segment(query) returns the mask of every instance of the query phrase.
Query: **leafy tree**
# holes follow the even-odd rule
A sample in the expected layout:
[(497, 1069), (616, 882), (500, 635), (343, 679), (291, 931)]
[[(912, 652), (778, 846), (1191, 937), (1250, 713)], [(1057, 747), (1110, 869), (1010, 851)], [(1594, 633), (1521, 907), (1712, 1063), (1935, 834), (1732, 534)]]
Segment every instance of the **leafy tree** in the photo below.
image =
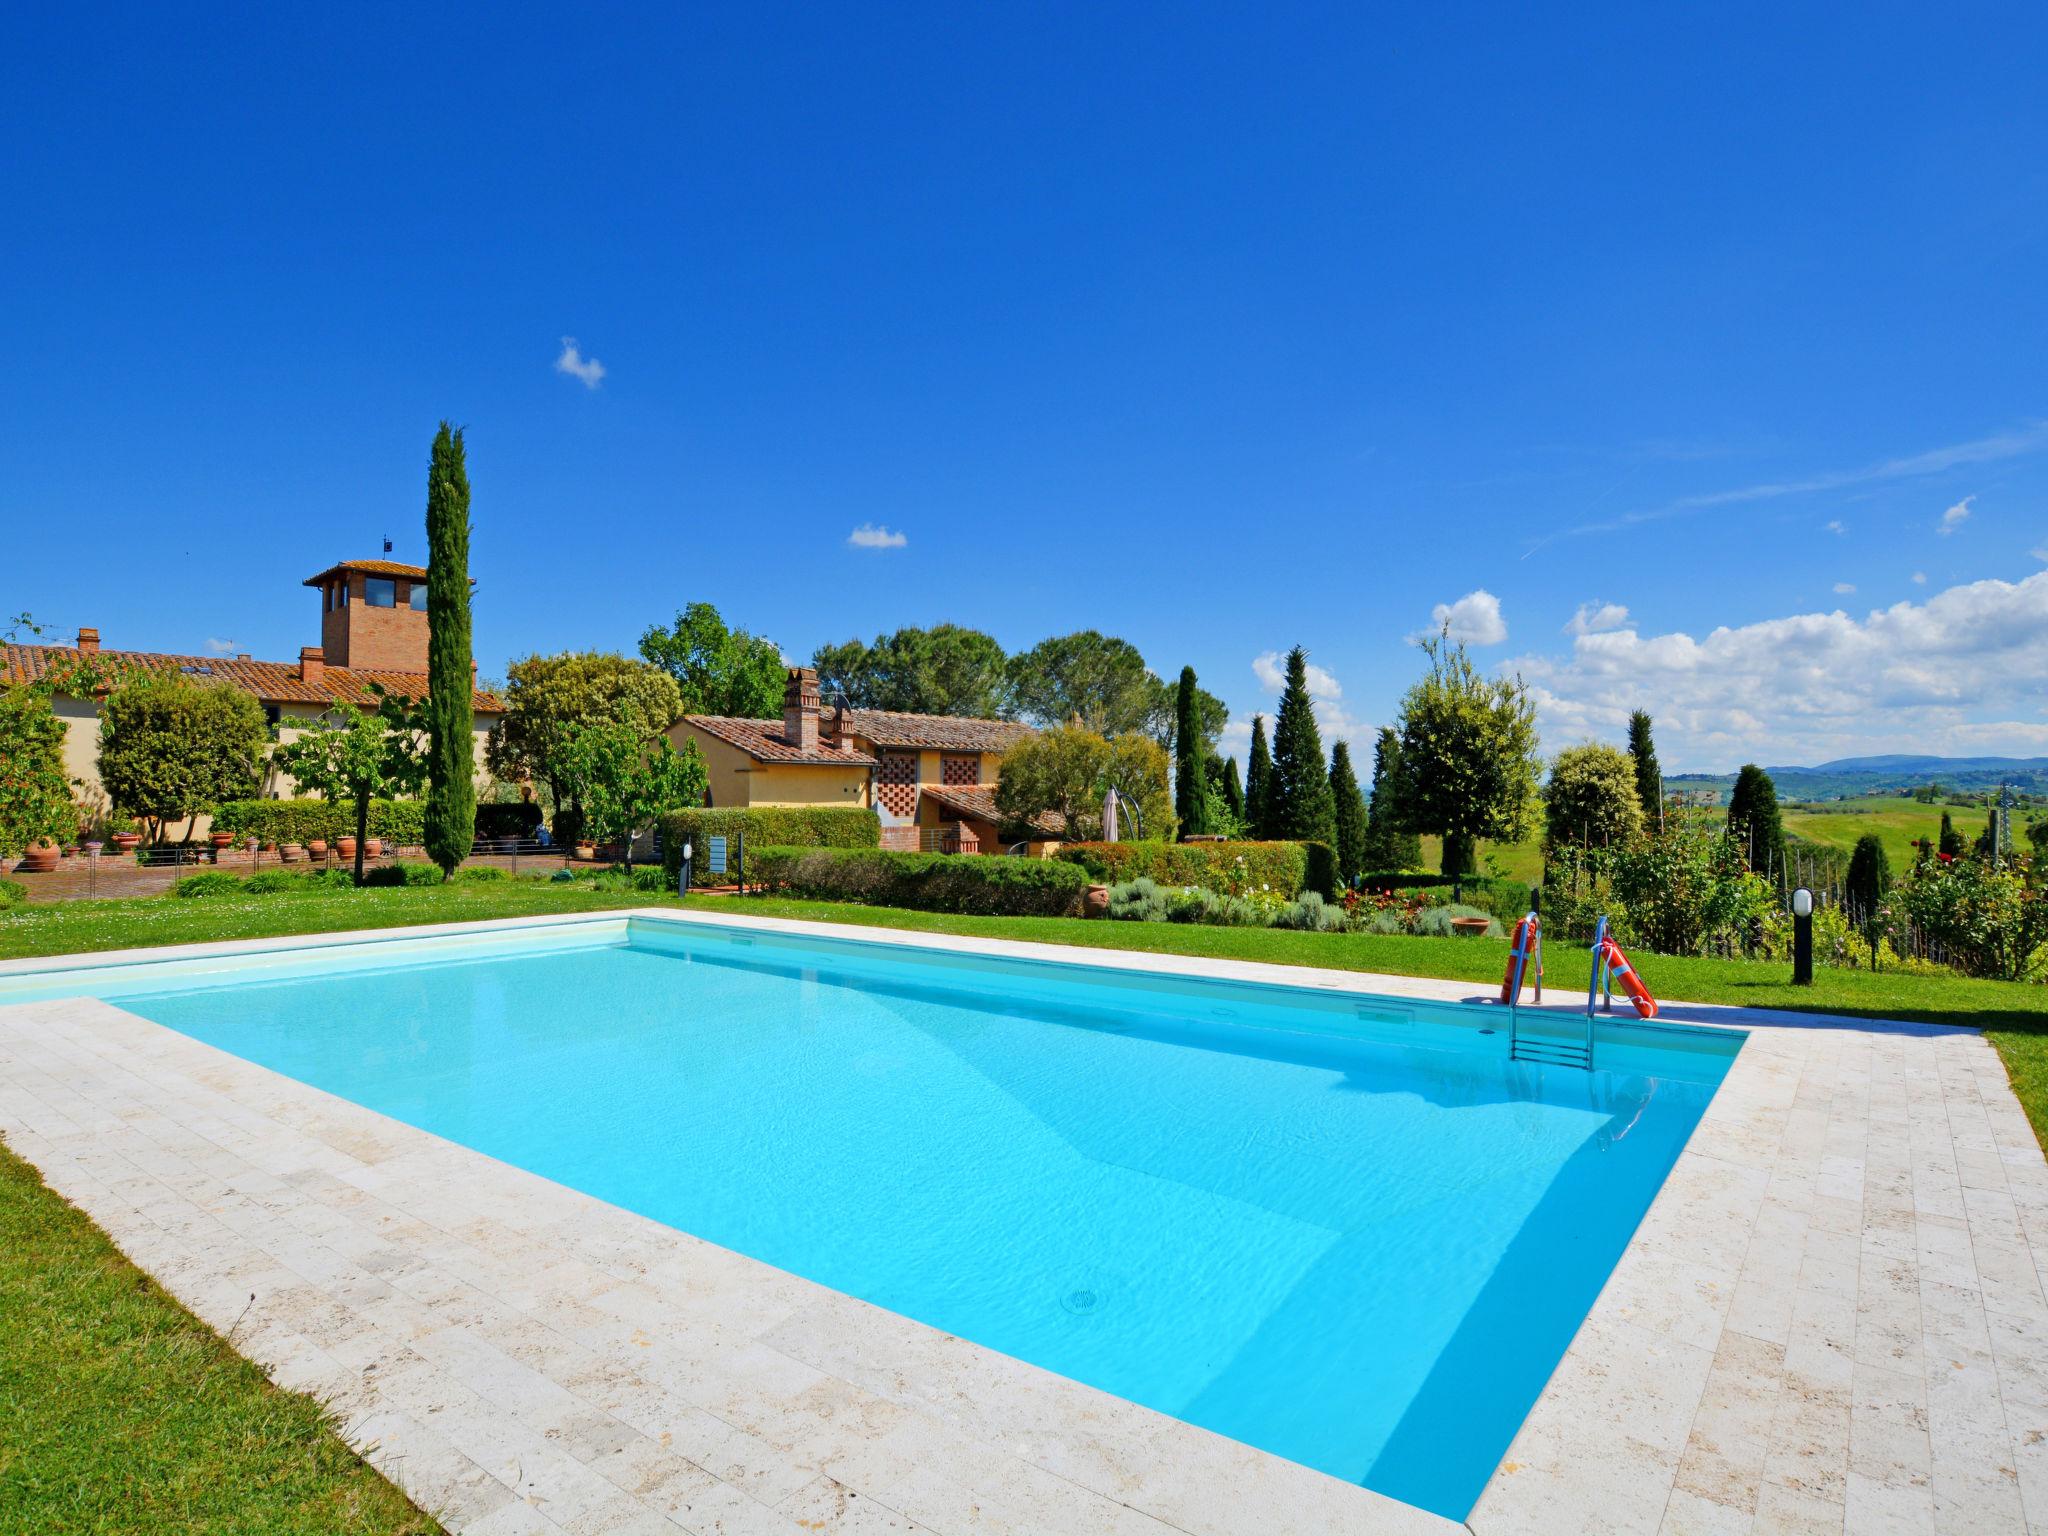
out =
[(1521, 678), (1486, 678), (1478, 672), (1462, 643), (1451, 642), (1447, 632), (1421, 642), (1429, 670), (1405, 695), (1400, 712), (1401, 762), (1397, 819), (1410, 829), (1443, 837), (1443, 873), (1457, 875), (1471, 872), (1479, 840), (1519, 841), (1531, 829), (1541, 768), (1533, 702)]
[(375, 712), (365, 712), (348, 703), (339, 704), (314, 730), (274, 749), (273, 759), (298, 785), (336, 803), (353, 802), (356, 824), (354, 878), (359, 885), (363, 882), (369, 803), (376, 798), (397, 798), (418, 793), (429, 777), (430, 724), (427, 712), (404, 697), (383, 695)]
[[(1246, 802), (1244, 790), (1235, 758), (1224, 758), (1211, 760), (1212, 771), (1220, 765), (1220, 774), (1212, 772), (1209, 777), (1220, 783), (1222, 797), (1234, 824), (1242, 826), (1246, 820)], [(2036, 824), (2048, 829), (2048, 823)]]
[(428, 547), (428, 786), (423, 818), (426, 851), (447, 878), (472, 849), (476, 805), (472, 654), (469, 574), (470, 502), (462, 433), (442, 421), (431, 450), (426, 517)]
[(1045, 726), (1072, 723), (1107, 737), (1139, 731), (1164, 740), (1170, 711), (1170, 691), (1146, 666), (1141, 654), (1131, 643), (1090, 630), (1048, 639), (1009, 660), (1009, 683), (1017, 710), (1024, 718)]
[(170, 820), (197, 817), (227, 800), (251, 798), (259, 791), (266, 727), (263, 711), (253, 696), (226, 683), (201, 683), (171, 671), (138, 672), (107, 696), (102, 706), (98, 766), (102, 786), (118, 810), (144, 818), (152, 841), (160, 841)]
[(1001, 760), (996, 800), (999, 809), (1010, 823), (1023, 823), (1048, 813), (1063, 820), (1069, 840), (1091, 840), (1102, 835), (1102, 803), (1110, 786), (1136, 806), (1146, 839), (1172, 839), (1175, 829), (1167, 754), (1156, 741), (1136, 732), (1112, 740), (1078, 726), (1057, 726), (1041, 731), (1012, 747)]
[(638, 648), (644, 660), (662, 669), (676, 682), (679, 713), (762, 719), (778, 718), (781, 712), (787, 673), (779, 649), (772, 641), (726, 625), (716, 607), (707, 602), (693, 602), (680, 611), (671, 627), (650, 626), (642, 635)]
[(1613, 857), (1612, 894), (1619, 901), (1624, 940), (1634, 940), (1659, 953), (1681, 955), (1697, 953), (1712, 935), (1751, 928), (1773, 904), (1767, 883), (1749, 873), (1736, 838), (1714, 827), (1711, 814), (1673, 812), (1667, 814), (1665, 827), (1615, 851)]
[(1948, 862), (1929, 860), (1917, 868), (1912, 878), (1896, 888), (1894, 904), (1928, 939), (1948, 952), (1948, 961), (1967, 974), (2009, 980), (2021, 980), (2037, 947), (2048, 939), (2048, 902), (2028, 895), (2023, 875), (2017, 870), (1997, 867), (1989, 861), (1963, 858)]
[(77, 823), (62, 755), (68, 727), (53, 709), (49, 690), (30, 683), (0, 687), (0, 857), (16, 857), (42, 838), (59, 839), (67, 835)]
[(1662, 805), (1662, 778), (1652, 736), (1652, 719), (1646, 711), (1636, 710), (1631, 714), (1628, 731), (1628, 753), (1632, 761), (1636, 792), (1643, 817), (1654, 824), (1658, 820)]
[(1624, 845), (1642, 834), (1644, 819), (1638, 796), (1640, 759), (1610, 746), (1588, 743), (1559, 752), (1544, 790), (1547, 847), (1576, 846), (1595, 849)]
[(816, 648), (812, 663), (819, 676), (821, 696), (828, 701), (842, 695), (852, 708), (1007, 719), (1013, 715), (1007, 660), (1000, 642), (980, 631), (949, 623), (929, 628), (901, 628), (866, 645), (856, 639)]
[(1863, 834), (1857, 841), (1852, 852), (1845, 879), (1845, 891), (1852, 919), (1871, 925), (1891, 886), (1892, 877), (1887, 855), (1881, 839), (1874, 834)]
[(1209, 832), (1207, 799), (1199, 691), (1193, 667), (1183, 667), (1177, 690), (1174, 739), (1175, 807), (1182, 836)]
[(1748, 763), (1740, 769), (1731, 793), (1726, 829), (1748, 861), (1750, 868), (1775, 886), (1783, 887), (1786, 877), (1785, 837), (1774, 783), (1762, 767)]
[(1950, 811), (1944, 810), (1941, 815), (1937, 849), (1939, 853), (1954, 858), (1960, 858), (1966, 851), (1966, 844), (1962, 834), (1954, 827)]
[(1255, 715), (1248, 755), (1248, 770), (1245, 788), (1245, 820), (1248, 834), (1256, 839), (1272, 837), (1270, 812), (1272, 761), (1268, 746), (1263, 715)]
[(1306, 681), (1306, 651), (1297, 645), (1288, 653), (1285, 682), (1275, 723), (1269, 813), (1272, 835), (1285, 840), (1334, 842), (1334, 810), (1329, 775)]
[(585, 813), (585, 834), (621, 845), (626, 868), (631, 869), (633, 837), (666, 811), (701, 806), (708, 778), (705, 764), (694, 741), (677, 752), (664, 737), (651, 743), (633, 727), (614, 721), (569, 727), (564, 754), (564, 770)]
[(1408, 871), (1421, 869), (1422, 857), (1419, 837), (1400, 823), (1398, 805), (1400, 770), (1400, 738), (1391, 728), (1381, 727), (1377, 736), (1373, 777), (1368, 808), (1368, 831), (1361, 857), (1362, 868), (1371, 871)]
[(1334, 842), (1339, 880), (1347, 887), (1354, 883), (1362, 869), (1369, 823), (1368, 810), (1353, 767), (1348, 743), (1341, 740), (1334, 744), (1331, 757), (1330, 784), (1334, 810)]
[(494, 729), (486, 752), (491, 770), (503, 779), (542, 783), (554, 808), (557, 840), (572, 841), (579, 835), (582, 814), (566, 759), (570, 729), (610, 721), (627, 725), (646, 743), (663, 734), (682, 713), (679, 689), (671, 676), (659, 667), (612, 653), (565, 653), (554, 656), (531, 656), (510, 666), (505, 693), (506, 715)]

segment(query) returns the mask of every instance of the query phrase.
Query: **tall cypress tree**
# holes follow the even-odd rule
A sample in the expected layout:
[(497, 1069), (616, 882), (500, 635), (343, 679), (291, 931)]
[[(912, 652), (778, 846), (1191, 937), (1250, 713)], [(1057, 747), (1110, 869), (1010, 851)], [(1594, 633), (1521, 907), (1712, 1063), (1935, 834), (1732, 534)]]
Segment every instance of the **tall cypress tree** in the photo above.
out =
[(1740, 769), (1731, 793), (1727, 824), (1730, 835), (1735, 838), (1753, 871), (1782, 887), (1787, 879), (1784, 833), (1774, 783), (1762, 767), (1748, 763)]
[(1246, 798), (1235, 757), (1224, 759), (1221, 780), (1223, 799), (1232, 816), (1241, 826), (1246, 816)]
[(1194, 668), (1184, 665), (1176, 693), (1175, 724), (1175, 810), (1182, 838), (1207, 832), (1207, 800), (1204, 780), (1203, 745), (1200, 703)]
[(1378, 734), (1368, 813), (1368, 831), (1362, 858), (1363, 869), (1374, 873), (1418, 870), (1422, 860), (1419, 835), (1402, 827), (1398, 812), (1398, 782), (1401, 771), (1401, 748), (1399, 735), (1393, 729), (1382, 727)]
[(1267, 741), (1263, 714), (1255, 715), (1248, 757), (1248, 767), (1244, 792), (1245, 806), (1245, 829), (1248, 836), (1261, 839), (1269, 836), (1272, 763)]
[(1964, 855), (1966, 845), (1962, 834), (1954, 828), (1950, 811), (1944, 810), (1941, 815), (1937, 851), (1952, 858)]
[(1637, 710), (1631, 714), (1628, 731), (1628, 750), (1633, 760), (1636, 787), (1646, 826), (1653, 831), (1661, 825), (1662, 779), (1652, 736), (1652, 719), (1645, 711)]
[(1330, 786), (1333, 802), (1335, 850), (1338, 876), (1344, 886), (1351, 886), (1361, 871), (1369, 823), (1368, 811), (1353, 766), (1348, 743), (1341, 740), (1333, 745), (1330, 772)]
[(442, 421), (431, 450), (426, 516), (428, 547), (428, 790), (424, 813), (426, 851), (447, 878), (472, 849), (476, 804), (475, 792), (472, 639), (469, 574), (470, 500), (462, 432)]
[(1298, 645), (1288, 653), (1286, 679), (1274, 729), (1272, 784), (1268, 807), (1271, 836), (1287, 840), (1334, 843), (1334, 806), (1326, 763), (1306, 681), (1306, 652)]

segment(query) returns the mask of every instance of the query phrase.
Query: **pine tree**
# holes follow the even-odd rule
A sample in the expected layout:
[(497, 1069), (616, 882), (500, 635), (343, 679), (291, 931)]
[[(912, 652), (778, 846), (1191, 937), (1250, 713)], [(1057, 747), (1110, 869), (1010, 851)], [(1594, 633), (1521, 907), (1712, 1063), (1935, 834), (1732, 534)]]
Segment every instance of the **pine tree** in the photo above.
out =
[(474, 751), (472, 636), (469, 575), (470, 499), (462, 432), (443, 421), (431, 450), (426, 517), (428, 548), (428, 790), (424, 812), (425, 849), (447, 878), (471, 851), (476, 807)]
[(1727, 824), (1729, 835), (1735, 838), (1752, 871), (1783, 887), (1787, 877), (1784, 833), (1774, 783), (1762, 767), (1748, 763), (1739, 770), (1730, 798)]
[(1348, 888), (1361, 872), (1369, 821), (1367, 809), (1353, 766), (1348, 743), (1340, 740), (1333, 745), (1330, 772), (1330, 785), (1334, 809), (1334, 830), (1337, 871), (1341, 883)]
[(1646, 824), (1654, 831), (1661, 823), (1662, 799), (1662, 779), (1652, 736), (1652, 719), (1645, 711), (1637, 710), (1631, 714), (1628, 731), (1628, 751), (1633, 760), (1637, 794)]
[(1260, 840), (1269, 836), (1272, 761), (1268, 747), (1263, 715), (1255, 715), (1248, 757), (1248, 767), (1244, 793), (1244, 813), (1246, 836)]
[(1246, 813), (1246, 798), (1235, 757), (1223, 759), (1222, 788), (1223, 798), (1234, 820), (1242, 826)]
[(1204, 780), (1203, 743), (1199, 694), (1194, 669), (1186, 665), (1181, 673), (1176, 693), (1174, 754), (1175, 808), (1182, 839), (1209, 831), (1206, 819), (1207, 799)]
[(1306, 682), (1306, 652), (1298, 645), (1288, 653), (1286, 679), (1274, 729), (1272, 782), (1268, 811), (1273, 836), (1284, 840), (1334, 843), (1334, 808), (1328, 770)]
[(1401, 771), (1400, 737), (1390, 728), (1381, 728), (1377, 738), (1372, 786), (1368, 810), (1369, 822), (1362, 860), (1365, 872), (1394, 872), (1420, 869), (1422, 860), (1419, 836), (1401, 825), (1398, 814), (1398, 782)]

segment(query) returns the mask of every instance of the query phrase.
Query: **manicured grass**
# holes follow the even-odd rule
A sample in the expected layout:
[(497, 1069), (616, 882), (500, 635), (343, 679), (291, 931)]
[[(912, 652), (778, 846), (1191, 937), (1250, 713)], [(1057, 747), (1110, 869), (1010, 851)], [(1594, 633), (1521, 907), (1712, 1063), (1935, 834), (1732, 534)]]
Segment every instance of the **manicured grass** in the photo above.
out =
[[(237, 938), (670, 904), (673, 898), (635, 892), (595, 892), (573, 885), (522, 881), (497, 884), (184, 899), (165, 897), (31, 906), (0, 913), (0, 958)], [(1497, 986), (1505, 964), (1507, 941), (1234, 929), (1073, 919), (972, 917), (816, 902), (698, 895), (688, 899), (693, 907), (864, 925), (1448, 979)], [(2038, 1131), (2048, 1140), (2048, 988), (1978, 980), (1820, 968), (1812, 987), (1793, 988), (1786, 963), (1636, 955), (1646, 982), (1659, 998), (1981, 1027), (2001, 1052)], [(1583, 948), (1559, 945), (1546, 955), (1547, 985), (1561, 994), (1587, 987), (1591, 961)]]
[(83, 1214), (44, 1185), (32, 1167), (0, 1146), (0, 1530), (45, 1535), (127, 1533), (264, 1533), (269, 1536), (383, 1533), (425, 1536), (442, 1528), (355, 1456), (312, 1398), (285, 1392), (129, 1263)]
[(1861, 797), (1810, 810), (1788, 805), (1782, 813), (1786, 831), (1800, 840), (1849, 852), (1861, 836), (1874, 833), (1881, 838), (1895, 875), (1910, 869), (1916, 855), (1912, 843), (1917, 838), (1938, 839), (1942, 811), (1947, 808), (1956, 829), (1971, 844), (1981, 834), (1989, 816), (1985, 809), (1922, 804), (1902, 797)]

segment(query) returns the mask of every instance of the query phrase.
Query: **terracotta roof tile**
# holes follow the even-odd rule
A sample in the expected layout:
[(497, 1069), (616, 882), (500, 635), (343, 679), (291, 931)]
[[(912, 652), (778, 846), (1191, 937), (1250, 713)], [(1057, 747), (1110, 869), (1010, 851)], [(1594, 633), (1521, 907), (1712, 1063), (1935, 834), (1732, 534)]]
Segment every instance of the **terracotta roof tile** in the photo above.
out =
[(856, 750), (843, 750), (822, 740), (818, 750), (806, 752), (783, 739), (783, 722), (779, 719), (759, 719), (697, 715), (685, 715), (684, 721), (746, 752), (757, 761), (787, 764), (808, 764), (867, 768), (875, 765), (872, 755)]
[(1016, 722), (978, 718), (854, 709), (845, 712), (852, 733), (880, 747), (905, 747), (984, 752), (1002, 752), (1034, 733), (1032, 727)]
[[(994, 788), (985, 787), (948, 787), (925, 784), (920, 786), (921, 795), (952, 815), (992, 823), (1000, 829), (1009, 825), (1009, 821), (997, 807)], [(1064, 820), (1057, 812), (1043, 812), (1030, 819), (1031, 829), (1044, 835), (1056, 837), (1064, 833)]]
[[(298, 663), (106, 650), (102, 649), (92, 659), (111, 670), (180, 671), (192, 676), (227, 682), (248, 691), (265, 703), (330, 705), (339, 702), (361, 703), (371, 697), (370, 684), (379, 684), (389, 692), (417, 697), (425, 694), (426, 674), (325, 666), (320, 684), (312, 685), (302, 681)], [(7, 644), (0, 665), (0, 679), (10, 683), (36, 681), (54, 669), (82, 658), (74, 647)], [(480, 712), (499, 713), (504, 707), (495, 696), (478, 690), (473, 697), (473, 707)]]
[(323, 585), (330, 577), (340, 573), (357, 572), (369, 575), (408, 578), (418, 581), (425, 581), (428, 575), (426, 568), (382, 559), (341, 561), (306, 579), (303, 584), (310, 587)]

